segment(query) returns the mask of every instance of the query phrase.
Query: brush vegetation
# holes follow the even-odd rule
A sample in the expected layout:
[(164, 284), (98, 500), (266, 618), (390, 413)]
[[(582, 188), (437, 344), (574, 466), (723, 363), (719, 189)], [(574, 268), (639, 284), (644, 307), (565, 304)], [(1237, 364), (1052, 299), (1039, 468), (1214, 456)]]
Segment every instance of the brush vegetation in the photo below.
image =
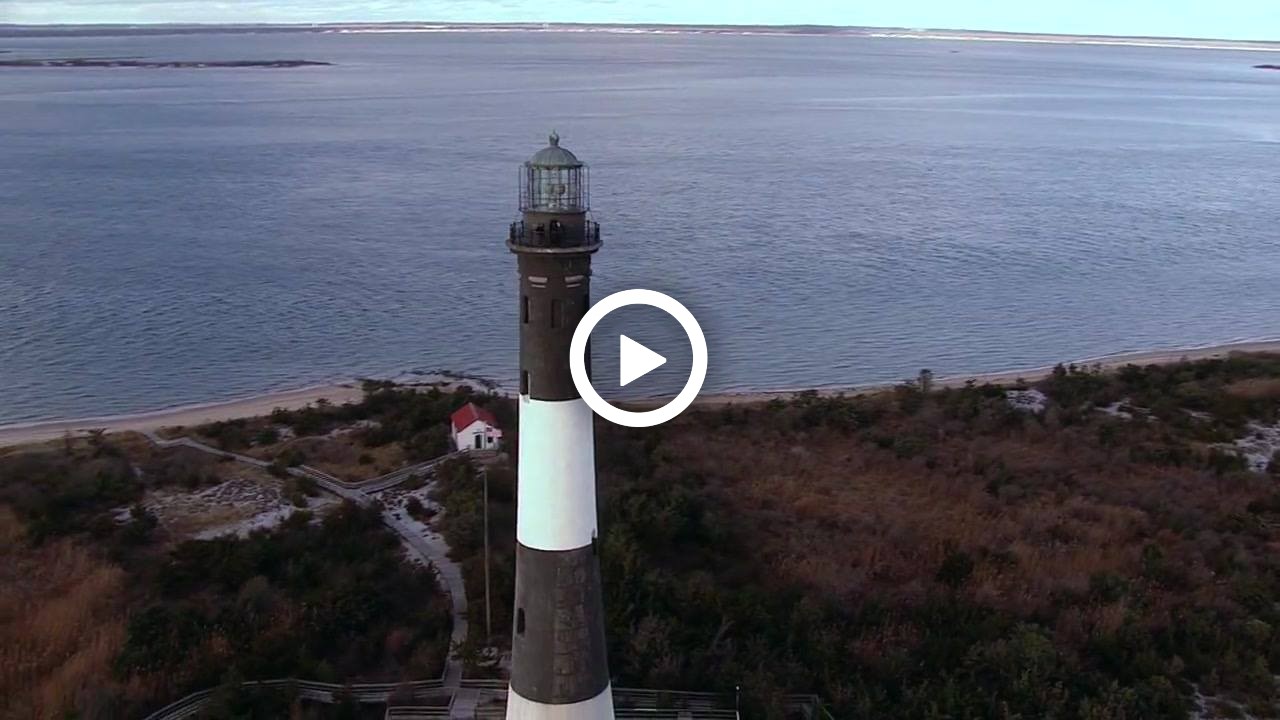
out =
[[(1043, 412), (1017, 411), (1004, 388), (978, 385), (925, 391), (918, 382), (862, 397), (822, 397), (810, 392), (786, 401), (701, 409), (651, 430), (596, 425), (601, 501), (601, 552), (612, 671), (616, 685), (729, 692), (741, 685), (746, 717), (782, 718), (784, 693), (817, 692), (838, 718), (1052, 718), (1094, 720), (1190, 717), (1198, 698), (1213, 697), (1225, 714), (1275, 714), (1280, 624), (1280, 488), (1275, 474), (1249, 472), (1238, 453), (1222, 445), (1249, 432), (1249, 424), (1280, 420), (1280, 357), (1242, 356), (1228, 359), (1102, 372), (1064, 367), (1033, 386), (1047, 397)], [(437, 486), (449, 537), (463, 562), (471, 592), (480, 592), (478, 485), (463, 467)], [(511, 477), (492, 471), (497, 642), (510, 633), (513, 513)]]
[(479, 392), (464, 384), (448, 392), (436, 387), (421, 389), (403, 388), (384, 381), (364, 381), (362, 402), (335, 406), (323, 400), (298, 410), (277, 409), (267, 417), (227, 420), (193, 428), (193, 435), (222, 450), (242, 452), (277, 463), (279, 469), (302, 462), (341, 478), (356, 481), (392, 471), (405, 464), (432, 459), (453, 451), (449, 416), (468, 401), (495, 411), (502, 426), (515, 427), (514, 409), (491, 392)]
[(190, 692), (223, 685), (209, 717), (281, 717), (245, 694), (233, 691), (234, 680), (297, 677), (334, 682), (367, 680), (392, 681), (439, 676), (449, 647), (449, 605), (429, 571), (407, 564), (398, 539), (381, 525), (380, 511), (343, 503), (321, 518), (299, 511), (273, 530), (201, 541), (172, 537), (140, 503), (148, 489), (169, 485), (193, 488), (207, 481), (218, 458), (194, 459), (187, 449), (138, 454), (97, 435), (87, 443), (69, 441), (62, 447), (7, 453), (0, 462), (0, 720), (139, 717)]
[[(1065, 367), (1021, 389), (1043, 392), (1043, 408), (1016, 409), (1003, 386), (934, 387), (927, 375), (889, 391), (835, 398), (806, 392), (788, 400), (697, 408), (659, 428), (629, 429), (597, 424), (602, 564), (612, 672), (615, 685), (730, 692), (741, 686), (744, 718), (783, 718), (786, 693), (817, 692), (837, 718), (1124, 720), (1191, 717), (1203, 703), (1216, 716), (1275, 715), (1280, 654), (1280, 460), (1253, 472), (1233, 442), (1280, 422), (1280, 356), (1242, 355), (1227, 359), (1102, 371)], [(186, 460), (151, 458), (140, 475), (133, 455), (100, 438), (65, 451), (0, 456), (0, 526), (8, 535), (5, 586), (21, 588), (0, 603), (2, 717), (109, 717), (222, 682), (226, 713), (296, 711), (289, 697), (250, 698), (230, 690), (235, 679), (293, 675), (337, 681), (429, 676), (438, 672), (448, 632), (447, 612), (426, 573), (408, 569), (374, 513), (346, 505), (317, 525), (302, 514), (272, 533), (197, 543), (170, 543), (142, 509), (120, 516), (154, 482), (200, 486), (210, 470)], [(516, 449), (513, 405), (491, 395), (410, 391), (371, 382), (362, 404), (325, 406), (199, 429), (224, 447), (275, 454), (282, 467), (304, 461), (289, 444), (310, 438), (309, 454), (354, 437), (351, 450), (408, 461), (441, 453), (448, 413), (469, 399), (491, 406), (508, 429), (508, 451)], [(485, 638), (483, 607), (483, 491), (468, 460), (443, 467), (432, 495), (446, 511), (437, 519), (466, 575), (473, 636), (461, 652), (473, 671), (496, 673), (479, 649), (511, 633), (516, 476), (503, 461), (489, 467), (494, 632)]]

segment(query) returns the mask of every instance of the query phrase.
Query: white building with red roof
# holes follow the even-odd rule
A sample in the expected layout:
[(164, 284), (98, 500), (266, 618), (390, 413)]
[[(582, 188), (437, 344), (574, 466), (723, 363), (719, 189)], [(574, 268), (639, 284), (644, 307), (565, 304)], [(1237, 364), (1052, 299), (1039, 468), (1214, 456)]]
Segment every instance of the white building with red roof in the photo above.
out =
[(459, 450), (488, 450), (497, 449), (500, 445), (503, 431), (498, 427), (496, 418), (489, 410), (479, 407), (473, 403), (468, 403), (452, 414), (451, 419), (452, 430), (455, 446)]

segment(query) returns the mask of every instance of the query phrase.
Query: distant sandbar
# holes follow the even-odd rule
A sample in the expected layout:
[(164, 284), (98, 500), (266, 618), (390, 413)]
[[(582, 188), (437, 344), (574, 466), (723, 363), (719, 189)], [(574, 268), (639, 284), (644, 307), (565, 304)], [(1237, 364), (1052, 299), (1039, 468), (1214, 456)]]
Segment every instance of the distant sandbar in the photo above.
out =
[(1280, 43), (1267, 40), (1236, 40), (1178, 37), (1111, 36), (1005, 32), (965, 29), (806, 25), (719, 25), (632, 23), (628, 24), (591, 23), (533, 23), (388, 22), (366, 23), (185, 25), (181, 24), (107, 25), (0, 25), (0, 37), (173, 35), (214, 33), (223, 34), (250, 33), (469, 33), (540, 32), (675, 35), (748, 35), (871, 38), (897, 38), (973, 42), (1007, 42), (1280, 52)]
[(55, 58), (51, 59), (30, 59), (0, 60), (0, 67), (29, 68), (181, 68), (185, 69), (198, 68), (294, 68), (312, 66), (326, 66), (332, 64), (327, 62), (304, 60), (261, 60), (211, 61), (160, 61), (126, 58)]

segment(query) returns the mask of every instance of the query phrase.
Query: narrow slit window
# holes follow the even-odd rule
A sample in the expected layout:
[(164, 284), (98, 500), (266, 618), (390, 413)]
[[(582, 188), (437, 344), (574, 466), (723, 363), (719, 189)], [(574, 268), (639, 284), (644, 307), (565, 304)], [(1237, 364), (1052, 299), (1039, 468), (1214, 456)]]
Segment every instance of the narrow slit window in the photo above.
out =
[(522, 370), (520, 374), (520, 388), (519, 393), (522, 395), (529, 395), (529, 372)]
[(530, 312), (529, 299), (527, 295), (523, 295), (522, 298), (521, 314), (522, 322), (526, 324), (529, 323), (530, 317)]
[(523, 635), (525, 628), (525, 613), (523, 608), (518, 608), (516, 615), (516, 633)]
[(563, 327), (563, 301), (559, 299), (551, 299), (550, 312), (551, 313), (550, 324), (553, 329)]

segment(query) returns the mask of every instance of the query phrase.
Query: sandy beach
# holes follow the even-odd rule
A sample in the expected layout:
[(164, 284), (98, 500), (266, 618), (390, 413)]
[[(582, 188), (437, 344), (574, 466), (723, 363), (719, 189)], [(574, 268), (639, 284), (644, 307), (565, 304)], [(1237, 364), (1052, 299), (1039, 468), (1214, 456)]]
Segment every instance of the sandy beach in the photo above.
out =
[(190, 426), (230, 419), (268, 414), (276, 408), (297, 409), (323, 399), (335, 404), (342, 404), (360, 400), (363, 395), (358, 383), (353, 382), (335, 385), (315, 386), (221, 402), (184, 406), (134, 414), (16, 424), (0, 426), (0, 447), (59, 439), (69, 433), (75, 436), (99, 429), (111, 432), (156, 430), (163, 427)]
[[(1253, 353), (1257, 352), (1280, 353), (1280, 340), (1223, 344), (1205, 347), (1142, 351), (1068, 361), (1062, 363), (1112, 370), (1130, 364), (1140, 365), (1163, 364), (1225, 357), (1232, 353)], [(1032, 382), (1046, 377), (1053, 369), (1054, 365), (1039, 367), (953, 375), (935, 378), (934, 385), (941, 387), (959, 387), (970, 381), (979, 383), (1012, 384), (1021, 380)], [(698, 397), (694, 405), (719, 406), (728, 404), (764, 402), (774, 399), (785, 399), (810, 390), (803, 388), (763, 391), (709, 394)], [(892, 387), (895, 383), (869, 384), (820, 388), (815, 390), (822, 396), (876, 391)], [(630, 403), (642, 407), (661, 404), (662, 398)], [(907, 380), (914, 373), (904, 373), (903, 380)]]
[[(310, 387), (221, 402), (184, 406), (136, 414), (0, 425), (0, 447), (56, 440), (68, 434), (75, 436), (99, 429), (109, 432), (136, 431), (151, 431), (166, 427), (189, 426), (230, 419), (266, 415), (276, 408), (297, 409), (323, 399), (336, 405), (359, 401), (363, 394), (357, 381), (346, 383)], [(1146, 351), (1075, 360), (1074, 364), (1112, 369), (1129, 364), (1159, 364), (1224, 357), (1233, 352), (1280, 352), (1280, 340), (1229, 344), (1207, 347)], [(956, 375), (936, 378), (937, 386), (959, 386), (972, 380), (981, 383), (1013, 383), (1019, 380), (1033, 381), (1048, 375), (1053, 366)], [(802, 388), (702, 394), (694, 405), (707, 406), (760, 402), (791, 397), (807, 390)], [(816, 389), (820, 396), (874, 391), (893, 386), (880, 383)], [(627, 402), (628, 406), (645, 407), (665, 404), (665, 397)], [(459, 380), (439, 383), (446, 389)], [(914, 373), (904, 373), (904, 380)]]

